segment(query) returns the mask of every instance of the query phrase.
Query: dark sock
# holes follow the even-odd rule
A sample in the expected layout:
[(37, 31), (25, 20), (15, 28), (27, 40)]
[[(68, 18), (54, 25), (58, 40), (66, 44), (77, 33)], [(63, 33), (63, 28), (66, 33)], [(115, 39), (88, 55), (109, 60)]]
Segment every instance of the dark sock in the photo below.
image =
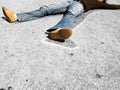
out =
[(50, 32), (56, 30), (58, 28), (54, 29), (48, 29), (47, 32)]

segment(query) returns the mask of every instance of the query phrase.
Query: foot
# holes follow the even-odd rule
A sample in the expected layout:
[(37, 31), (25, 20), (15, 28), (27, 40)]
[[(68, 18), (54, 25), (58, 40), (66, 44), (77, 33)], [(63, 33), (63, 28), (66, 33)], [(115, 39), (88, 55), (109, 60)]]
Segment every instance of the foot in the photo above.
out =
[(48, 38), (52, 39), (53, 40), (59, 40), (57, 41), (61, 40), (64, 40), (69, 38), (72, 34), (72, 29), (68, 28), (59, 28), (55, 30), (48, 33)]
[(6, 17), (7, 18), (9, 22), (15, 22), (17, 19), (16, 14), (12, 11), (5, 7), (2, 7), (3, 12)]

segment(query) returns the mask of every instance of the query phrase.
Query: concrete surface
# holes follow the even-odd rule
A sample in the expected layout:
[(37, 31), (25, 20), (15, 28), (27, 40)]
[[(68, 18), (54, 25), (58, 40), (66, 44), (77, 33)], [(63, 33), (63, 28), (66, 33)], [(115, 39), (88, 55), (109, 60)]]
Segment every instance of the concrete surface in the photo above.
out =
[[(47, 39), (44, 33), (47, 29), (57, 23), (61, 19), (62, 15), (51, 16), (32, 21), (20, 23), (9, 23), (2, 18), (4, 13), (0, 10), (0, 67), (0, 90), (120, 90), (120, 10), (96, 10), (88, 12), (84, 14), (75, 21), (75, 25), (78, 27), (73, 26), (74, 28), (74, 33), (72, 37), (64, 43), (60, 43), (53, 41)], [(33, 10), (45, 4), (55, 3), (60, 1), (54, 0), (0, 0), (0, 7), (5, 6), (9, 7), (11, 9), (16, 12), (21, 12)], [(120, 0), (109, 0), (108, 3), (113, 3), (120, 4)], [(77, 20), (80, 19), (80, 21)]]

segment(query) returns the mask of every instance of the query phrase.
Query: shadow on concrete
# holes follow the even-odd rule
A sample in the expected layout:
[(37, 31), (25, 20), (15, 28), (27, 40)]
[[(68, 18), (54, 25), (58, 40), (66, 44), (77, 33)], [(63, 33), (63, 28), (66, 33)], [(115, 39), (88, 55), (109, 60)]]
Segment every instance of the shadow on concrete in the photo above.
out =
[(63, 42), (51, 40), (47, 38), (46, 38), (41, 41), (44, 43), (49, 44), (57, 46), (64, 47), (62, 48), (74, 49), (78, 47), (77, 42), (76, 44), (73, 40), (69, 39), (65, 40), (65, 42)]
[(76, 17), (74, 23), (71, 27), (72, 28), (74, 28), (82, 22), (83, 22), (86, 17), (93, 12), (94, 12), (94, 10), (90, 10), (90, 11), (84, 13)]

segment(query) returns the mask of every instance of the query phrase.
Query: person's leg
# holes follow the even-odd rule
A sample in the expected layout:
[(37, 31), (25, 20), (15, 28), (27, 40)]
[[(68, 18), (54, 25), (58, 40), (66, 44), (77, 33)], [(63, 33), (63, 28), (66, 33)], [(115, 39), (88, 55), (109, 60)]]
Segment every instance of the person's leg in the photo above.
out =
[(64, 12), (68, 9), (66, 8), (74, 1), (63, 1), (65, 2), (61, 2), (57, 4), (49, 4), (51, 5), (41, 7), (40, 9), (29, 12), (22, 13), (18, 13), (17, 16), (18, 21), (25, 21), (37, 19), (41, 17), (50, 15), (61, 14), (66, 13)]
[(84, 9), (83, 11), (83, 5), (81, 3), (74, 1), (73, 2), (70, 6), (69, 4), (69, 8), (68, 6), (66, 13), (64, 14), (62, 19), (54, 26), (51, 28), (49, 29), (63, 28), (70, 28), (70, 27), (73, 23), (76, 16), (81, 15), (79, 14), (83, 13)]
[(72, 29), (71, 31), (70, 27), (73, 23), (76, 16), (81, 15), (79, 14), (83, 13), (84, 9), (83, 11), (83, 5), (81, 3), (74, 1), (73, 2), (70, 6), (69, 4), (69, 8), (68, 6), (67, 10), (63, 17), (56, 25), (46, 31), (50, 32), (48, 34), (48, 36), (49, 38), (55, 40), (64, 40), (69, 38), (72, 34)]

